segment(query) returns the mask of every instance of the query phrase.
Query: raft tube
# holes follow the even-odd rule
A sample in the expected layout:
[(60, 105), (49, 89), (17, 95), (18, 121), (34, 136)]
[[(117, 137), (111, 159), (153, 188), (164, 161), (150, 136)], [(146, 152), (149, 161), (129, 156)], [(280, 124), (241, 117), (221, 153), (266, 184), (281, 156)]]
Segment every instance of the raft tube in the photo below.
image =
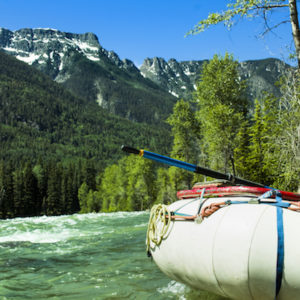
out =
[[(170, 222), (159, 243), (156, 238), (149, 238), (149, 251), (158, 267), (168, 276), (177, 281), (185, 283), (195, 289), (204, 290), (232, 299), (247, 300), (299, 299), (300, 291), (300, 240), (299, 236), (300, 216), (298, 212), (282, 208), (282, 216), (284, 240), (281, 244), (284, 250), (282, 275), (279, 292), (276, 296), (276, 280), (278, 276), (278, 240), (277, 207), (266, 203), (258, 203), (250, 200), (265, 192), (265, 189), (249, 187), (233, 186), (229, 187), (209, 187), (201, 197), (202, 188), (189, 191), (180, 191), (178, 195), (181, 200), (177, 201), (166, 207), (168, 212), (164, 219), (159, 211), (148, 230), (155, 237), (166, 225), (166, 219)], [(217, 203), (225, 203), (230, 200), (235, 205), (226, 205), (221, 207), (209, 216), (204, 218), (187, 219), (183, 216), (194, 216), (207, 207)], [(282, 192), (283, 200), (300, 200), (299, 195), (287, 192)], [(276, 200), (269, 197), (266, 201), (272, 203)]]

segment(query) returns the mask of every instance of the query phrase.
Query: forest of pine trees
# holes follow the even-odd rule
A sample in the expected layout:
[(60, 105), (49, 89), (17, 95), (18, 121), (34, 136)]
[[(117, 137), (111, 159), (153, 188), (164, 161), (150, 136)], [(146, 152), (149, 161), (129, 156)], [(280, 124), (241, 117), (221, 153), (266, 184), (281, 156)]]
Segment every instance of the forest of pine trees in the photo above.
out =
[(21, 167), (14, 169), (12, 162), (5, 163), (1, 161), (0, 166), (0, 218), (7, 218), (46, 215), (52, 216), (66, 214), (70, 214), (80, 211), (77, 193), (81, 182), (87, 178), (86, 166), (76, 165), (71, 164), (65, 167), (60, 164), (50, 163), (45, 165), (42, 163), (34, 165), (34, 166), (27, 162)]
[[(268, 93), (261, 99), (256, 99), (255, 103), (249, 103), (244, 96), (246, 82), (240, 80), (237, 70), (238, 63), (227, 53), (224, 57), (216, 56), (210, 61), (204, 64), (194, 97), (189, 101), (179, 100), (175, 105), (172, 113), (167, 120), (172, 130), (173, 146), (168, 153), (171, 157), (199, 165), (285, 190), (295, 191), (299, 188), (300, 168), (300, 115), (299, 76), (297, 71), (285, 75), (280, 83), (282, 96), (278, 99)], [(168, 168), (148, 160), (132, 155), (125, 155), (116, 163), (101, 167), (92, 158), (69, 159), (64, 162), (45, 158), (19, 161), (5, 160), (0, 161), (0, 218), (7, 218), (46, 215), (55, 215), (95, 212), (135, 211), (150, 209), (154, 203), (170, 203), (176, 200), (176, 192), (181, 189), (190, 189), (195, 182), (205, 180), (203, 176), (173, 167)]]

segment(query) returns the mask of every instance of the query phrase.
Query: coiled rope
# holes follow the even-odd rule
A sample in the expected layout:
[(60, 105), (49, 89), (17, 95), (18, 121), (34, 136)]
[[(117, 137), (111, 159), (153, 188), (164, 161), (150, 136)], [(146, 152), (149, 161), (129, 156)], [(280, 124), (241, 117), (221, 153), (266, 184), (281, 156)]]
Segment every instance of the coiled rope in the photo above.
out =
[(157, 204), (152, 207), (150, 214), (147, 232), (146, 238), (147, 252), (149, 251), (150, 247), (150, 242), (152, 242), (156, 245), (160, 245), (161, 242), (166, 235), (168, 231), (171, 221), (171, 213), (167, 206), (163, 204)]

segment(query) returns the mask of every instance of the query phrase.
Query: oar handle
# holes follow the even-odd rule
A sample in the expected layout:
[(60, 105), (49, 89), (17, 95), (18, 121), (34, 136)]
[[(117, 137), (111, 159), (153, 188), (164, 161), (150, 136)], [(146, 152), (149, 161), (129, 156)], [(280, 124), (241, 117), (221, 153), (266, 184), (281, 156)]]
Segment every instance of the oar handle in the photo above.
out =
[(121, 150), (126, 152), (128, 153), (135, 154), (139, 155), (140, 154), (140, 150), (136, 149), (135, 148), (123, 145), (121, 146)]

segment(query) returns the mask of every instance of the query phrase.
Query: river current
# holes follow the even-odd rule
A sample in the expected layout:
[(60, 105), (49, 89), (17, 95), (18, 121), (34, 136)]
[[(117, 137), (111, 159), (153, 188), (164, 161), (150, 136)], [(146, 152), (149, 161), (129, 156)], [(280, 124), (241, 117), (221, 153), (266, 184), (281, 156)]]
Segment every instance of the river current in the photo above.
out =
[(0, 299), (134, 299), (185, 299), (189, 300), (204, 299), (222, 299), (218, 297), (204, 292), (194, 291), (182, 284), (171, 280), (162, 273), (151, 259), (146, 256), (145, 247), (145, 239), (149, 214), (145, 212), (117, 212), (119, 213), (79, 214), (69, 216), (49, 217), (20, 218), (0, 221)]

